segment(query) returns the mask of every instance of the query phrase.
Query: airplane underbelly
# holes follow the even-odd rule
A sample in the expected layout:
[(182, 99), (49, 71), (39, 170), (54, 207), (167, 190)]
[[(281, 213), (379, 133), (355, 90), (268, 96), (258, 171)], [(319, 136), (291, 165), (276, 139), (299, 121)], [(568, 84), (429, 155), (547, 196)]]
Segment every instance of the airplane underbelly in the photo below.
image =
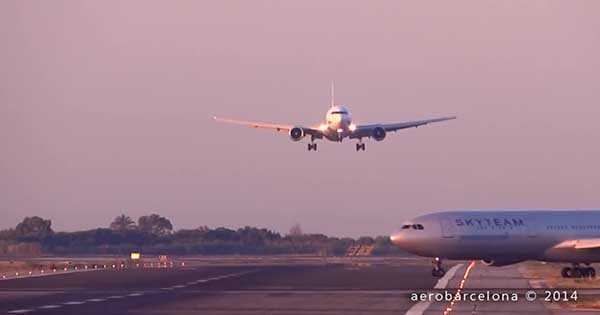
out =
[(544, 252), (540, 260), (556, 262), (568, 262), (585, 263), (600, 262), (600, 249), (596, 248), (586, 249), (564, 248), (551, 248)]
[(471, 235), (458, 235), (453, 238), (446, 238), (439, 250), (444, 252), (444, 256), (451, 259), (483, 259), (501, 257), (531, 257), (531, 260), (538, 255), (529, 245), (529, 241), (526, 236), (520, 235), (514, 236), (506, 234), (488, 234), (480, 235), (475, 234)]

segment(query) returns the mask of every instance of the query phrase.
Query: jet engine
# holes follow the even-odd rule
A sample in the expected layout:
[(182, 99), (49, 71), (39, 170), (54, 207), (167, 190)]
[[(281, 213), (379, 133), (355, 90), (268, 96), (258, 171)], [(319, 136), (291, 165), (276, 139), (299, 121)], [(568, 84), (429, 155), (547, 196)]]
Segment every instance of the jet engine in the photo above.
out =
[(382, 141), (386, 136), (386, 132), (384, 128), (382, 127), (375, 127), (372, 131), (372, 137), (377, 141)]
[(482, 263), (488, 266), (505, 266), (518, 263), (524, 260), (519, 259), (498, 259), (500, 260), (492, 259), (484, 259), (483, 258)]
[(305, 137), (305, 135), (304, 130), (300, 127), (294, 127), (289, 131), (289, 135), (292, 141), (299, 141)]

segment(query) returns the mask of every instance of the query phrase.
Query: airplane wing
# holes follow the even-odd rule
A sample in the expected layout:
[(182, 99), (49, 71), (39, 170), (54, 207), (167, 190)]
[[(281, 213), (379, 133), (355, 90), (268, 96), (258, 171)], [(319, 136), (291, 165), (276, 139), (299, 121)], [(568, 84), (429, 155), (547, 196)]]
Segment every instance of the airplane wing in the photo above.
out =
[(353, 133), (351, 138), (368, 137), (372, 135), (373, 130), (378, 127), (382, 128), (387, 132), (391, 131), (395, 131), (408, 128), (417, 127), (431, 123), (444, 121), (449, 120), (456, 119), (456, 116), (450, 116), (448, 117), (444, 117), (431, 119), (412, 121), (396, 123), (373, 124), (367, 125), (359, 125)]
[(562, 248), (585, 249), (591, 249), (600, 248), (600, 239), (598, 238), (593, 238), (589, 239), (582, 239), (570, 240), (564, 241), (554, 246), (554, 248)]
[[(292, 128), (297, 127), (293, 125), (279, 124), (268, 123), (262, 122), (256, 122), (240, 120), (229, 119), (227, 118), (213, 117), (215, 121), (235, 124), (249, 126), (247, 127), (255, 128), (272, 129), (278, 131), (289, 132)], [(312, 135), (318, 138), (322, 138), (322, 132), (317, 128), (306, 127), (298, 126), (302, 128), (305, 134)]]

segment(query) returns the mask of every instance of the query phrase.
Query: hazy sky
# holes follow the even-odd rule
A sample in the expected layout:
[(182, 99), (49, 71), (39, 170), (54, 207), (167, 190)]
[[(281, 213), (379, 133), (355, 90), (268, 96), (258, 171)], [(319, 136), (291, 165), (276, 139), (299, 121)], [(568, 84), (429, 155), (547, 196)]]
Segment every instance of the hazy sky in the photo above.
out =
[[(92, 1), (27, 1), (5, 0), (0, 2), (0, 228), (13, 226), (28, 214), (52, 219), (55, 230), (74, 230), (106, 225), (121, 212), (136, 218), (153, 211), (169, 217), (177, 228), (254, 225), (286, 232), (297, 221), (305, 231), (348, 236), (387, 234), (405, 220), (426, 212), (448, 209), (531, 208), (600, 208), (600, 2), (596, 1)], [(336, 99), (349, 107), (357, 123), (392, 122), (456, 114), (458, 120), (397, 132), (379, 143), (367, 141), (367, 152), (355, 152), (354, 143), (320, 142), (318, 152), (307, 152), (305, 143), (292, 143), (285, 134), (213, 122), (212, 115), (286, 123), (311, 124), (320, 123), (329, 104), (329, 81), (336, 81)]]

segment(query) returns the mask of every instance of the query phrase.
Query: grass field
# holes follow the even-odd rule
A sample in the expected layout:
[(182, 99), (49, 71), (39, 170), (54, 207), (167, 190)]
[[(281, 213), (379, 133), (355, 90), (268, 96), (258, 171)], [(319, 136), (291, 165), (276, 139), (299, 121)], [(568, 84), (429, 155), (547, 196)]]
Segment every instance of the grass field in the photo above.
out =
[[(523, 275), (533, 281), (540, 283), (544, 288), (559, 289), (600, 289), (600, 277), (592, 278), (563, 278), (560, 273), (562, 268), (566, 266), (565, 264), (553, 263), (531, 262), (524, 262), (520, 269)], [(579, 294), (578, 301), (562, 302), (558, 304), (563, 307), (580, 308), (587, 308), (600, 309), (600, 296), (589, 294)], [(595, 266), (599, 271), (598, 266)]]

